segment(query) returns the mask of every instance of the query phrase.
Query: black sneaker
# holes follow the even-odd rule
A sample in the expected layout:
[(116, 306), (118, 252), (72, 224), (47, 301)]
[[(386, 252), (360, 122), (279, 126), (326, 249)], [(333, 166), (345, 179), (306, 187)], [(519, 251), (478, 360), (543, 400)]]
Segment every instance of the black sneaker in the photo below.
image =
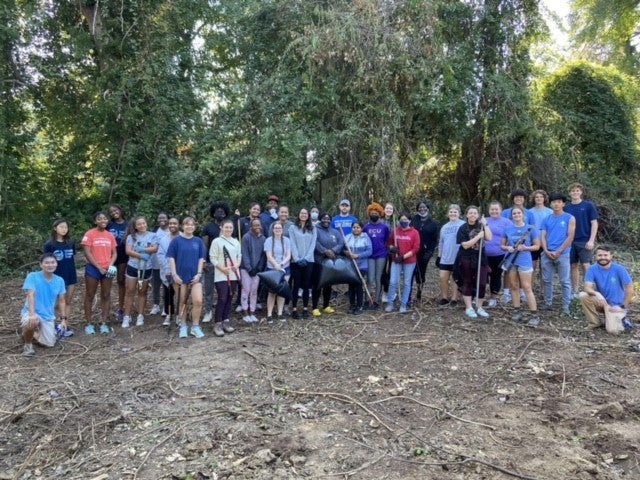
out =
[(527, 323), (527, 326), (532, 328), (536, 328), (538, 327), (540, 323), (540, 318), (536, 315), (534, 315), (530, 317)]
[[(299, 315), (297, 311), (298, 310), (293, 310), (291, 313), (291, 318), (294, 319), (299, 319)], [(304, 316), (304, 313), (303, 314)]]
[(371, 307), (372, 310), (379, 310), (380, 306), (377, 302), (376, 303), (375, 301)]
[(304, 310), (303, 308), (302, 317), (304, 319), (308, 319), (309, 317), (309, 311), (305, 308)]
[(267, 316), (267, 323), (269, 324), (273, 324), (273, 317), (271, 316)]
[(449, 306), (453, 308), (458, 307), (458, 301), (456, 300), (452, 300), (449, 302)]
[(445, 306), (450, 304), (449, 300), (442, 298), (438, 301), (438, 306)]
[(540, 310), (545, 311), (551, 311), (553, 309), (552, 306), (552, 305), (547, 304), (543, 304), (540, 308)]
[(355, 315), (359, 315), (363, 314), (363, 308), (361, 307), (357, 308), (354, 308), (353, 312), (351, 312)]

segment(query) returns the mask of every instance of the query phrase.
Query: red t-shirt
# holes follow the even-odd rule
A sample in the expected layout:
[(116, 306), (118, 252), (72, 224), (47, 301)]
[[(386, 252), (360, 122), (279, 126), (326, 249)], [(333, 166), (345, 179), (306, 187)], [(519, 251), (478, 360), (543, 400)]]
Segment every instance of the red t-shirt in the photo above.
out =
[(105, 230), (99, 230), (95, 228), (86, 232), (81, 242), (81, 245), (89, 247), (91, 253), (100, 267), (104, 269), (108, 269), (110, 265), (113, 251), (116, 249), (116, 241), (113, 235), (109, 232)]

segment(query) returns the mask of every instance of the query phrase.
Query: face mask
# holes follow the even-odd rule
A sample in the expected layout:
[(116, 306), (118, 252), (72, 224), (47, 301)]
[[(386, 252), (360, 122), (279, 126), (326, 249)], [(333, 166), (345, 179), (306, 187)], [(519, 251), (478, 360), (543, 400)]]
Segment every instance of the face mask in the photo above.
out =
[(225, 216), (225, 214), (224, 213), (220, 213), (216, 215), (215, 214), (215, 219), (219, 221), (220, 221), (224, 220)]
[(400, 221), (399, 223), (402, 228), (405, 229), (408, 227), (409, 227), (410, 222), (408, 221)]
[(374, 223), (378, 221), (380, 217), (378, 216), (380, 215), (370, 215), (370, 221)]
[(319, 216), (318, 212), (311, 212), (310, 216), (313, 221), (314, 219), (314, 221), (318, 219), (318, 214)]
[(428, 211), (424, 211), (422, 212), (418, 212), (419, 216), (422, 218), (428, 217), (429, 213)]

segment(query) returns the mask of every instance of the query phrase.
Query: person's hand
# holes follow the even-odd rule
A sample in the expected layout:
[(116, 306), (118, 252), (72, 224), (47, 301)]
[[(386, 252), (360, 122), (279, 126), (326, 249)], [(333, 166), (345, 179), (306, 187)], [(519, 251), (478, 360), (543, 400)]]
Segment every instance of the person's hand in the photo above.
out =
[(393, 254), (396, 254), (398, 251), (398, 247), (394, 245), (393, 245), (389, 247), (389, 252)]
[(134, 251), (139, 254), (143, 254), (147, 252), (145, 252), (145, 247), (141, 245), (137, 245), (134, 247)]
[(394, 260), (395, 263), (400, 264), (404, 263), (404, 257), (402, 256), (396, 256)]
[(296, 264), (300, 267), (306, 267), (308, 263), (306, 259), (302, 258), (298, 260), (297, 260)]
[(180, 276), (176, 274), (176, 275), (173, 276), (174, 283), (177, 285), (182, 285), (183, 283), (183, 282)]
[(327, 249), (325, 252), (325, 256), (328, 258), (333, 259), (337, 258), (336, 257), (335, 253), (331, 250)]
[(585, 245), (585, 249), (591, 251), (592, 251), (595, 245), (594, 246), (594, 242), (588, 241)]
[(192, 279), (190, 283), (192, 285), (194, 285), (200, 282), (201, 278), (201, 274), (199, 273), (197, 273)]
[(140, 254), (140, 261), (144, 262), (148, 262), (151, 258), (151, 255), (147, 253), (144, 253)]
[(111, 265), (112, 266), (109, 266), (105, 274), (107, 278), (112, 278), (116, 277), (117, 273), (117, 269), (115, 266)]
[(250, 277), (254, 277), (256, 276), (258, 272), (257, 273), (257, 269), (253, 268), (254, 269), (249, 270), (249, 272), (248, 272), (250, 276)]

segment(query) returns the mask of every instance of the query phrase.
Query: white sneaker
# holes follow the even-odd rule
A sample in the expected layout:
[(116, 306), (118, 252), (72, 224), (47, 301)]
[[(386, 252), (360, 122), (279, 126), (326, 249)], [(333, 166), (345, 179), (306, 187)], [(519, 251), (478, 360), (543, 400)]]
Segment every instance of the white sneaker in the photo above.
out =
[(484, 318), (488, 318), (489, 316), (489, 314), (482, 308), (478, 308), (477, 311), (477, 316), (483, 317)]
[(381, 300), (382, 303), (388, 303), (388, 294), (383, 292)]
[(260, 303), (256, 303), (256, 310), (261, 310), (262, 308), (262, 304)]
[(121, 327), (126, 329), (130, 327), (131, 317), (127, 315), (126, 314), (123, 318)]
[(235, 310), (236, 313), (241, 313), (243, 310), (242, 306), (240, 305), (238, 305)]
[(258, 323), (259, 321), (257, 317), (253, 314), (251, 314), (250, 317), (252, 323)]
[(253, 322), (250, 315), (247, 315), (242, 318), (242, 319), (246, 324), (250, 324), (253, 323)]
[(502, 299), (502, 303), (507, 304), (511, 303), (512, 299), (511, 294), (509, 293), (503, 293)]
[(526, 305), (527, 301), (526, 295), (524, 291), (524, 290), (521, 289), (520, 292), (520, 297), (521, 303), (525, 303)]
[(164, 308), (161, 314), (162, 317), (166, 317), (167, 315), (166, 310), (165, 312)]
[(170, 326), (171, 322), (171, 317), (170, 315), (166, 315), (164, 318), (162, 325), (165, 326)]
[(150, 315), (156, 315), (161, 313), (161, 309), (159, 305), (156, 304), (155, 303), (150, 311)]
[(136, 322), (136, 326), (143, 326), (144, 324), (144, 316), (141, 314), (140, 313), (137, 317)]
[(492, 299), (489, 300), (487, 304), (487, 307), (492, 308), (497, 306), (497, 300), (492, 298)]
[(202, 320), (202, 323), (210, 323), (212, 319), (213, 314), (211, 310), (210, 310), (206, 312)]
[(472, 308), (467, 308), (465, 311), (466, 316), (470, 318), (477, 318), (478, 316), (479, 315), (475, 313), (477, 312)]

